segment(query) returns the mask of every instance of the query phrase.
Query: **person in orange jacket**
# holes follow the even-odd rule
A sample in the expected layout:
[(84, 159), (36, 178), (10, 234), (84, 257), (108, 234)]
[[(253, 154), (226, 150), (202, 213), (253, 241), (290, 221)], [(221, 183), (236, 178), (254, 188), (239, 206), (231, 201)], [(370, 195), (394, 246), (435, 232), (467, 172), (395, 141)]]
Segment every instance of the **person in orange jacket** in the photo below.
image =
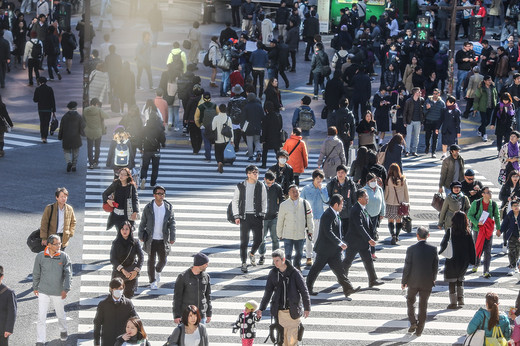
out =
[(287, 162), (293, 169), (295, 183), (299, 186), (299, 176), (304, 173), (304, 169), (308, 167), (308, 153), (307, 148), (305, 143), (302, 139), (302, 132), (300, 128), (294, 128), (290, 137), (285, 143), (282, 149), (289, 153), (289, 159)]

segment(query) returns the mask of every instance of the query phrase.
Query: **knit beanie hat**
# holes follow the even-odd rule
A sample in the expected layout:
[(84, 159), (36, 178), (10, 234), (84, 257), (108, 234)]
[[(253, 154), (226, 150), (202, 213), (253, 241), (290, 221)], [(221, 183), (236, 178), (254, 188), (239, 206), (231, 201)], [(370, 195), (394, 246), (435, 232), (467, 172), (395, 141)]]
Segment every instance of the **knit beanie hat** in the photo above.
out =
[(208, 256), (200, 252), (193, 256), (194, 258), (193, 266), (201, 266), (209, 262), (209, 260)]

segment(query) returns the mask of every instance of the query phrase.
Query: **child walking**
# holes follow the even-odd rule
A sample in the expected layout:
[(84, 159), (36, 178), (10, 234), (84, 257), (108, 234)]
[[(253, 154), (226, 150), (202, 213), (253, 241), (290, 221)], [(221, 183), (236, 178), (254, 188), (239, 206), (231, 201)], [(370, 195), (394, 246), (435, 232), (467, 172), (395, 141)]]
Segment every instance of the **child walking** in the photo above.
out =
[(260, 319), (255, 312), (258, 308), (258, 304), (255, 300), (251, 300), (245, 303), (245, 310), (239, 314), (237, 321), (233, 325), (233, 333), (237, 333), (235, 332), (239, 329), (241, 333), (242, 345), (247, 346), (253, 345), (254, 340), (256, 336), (256, 321), (259, 321)]

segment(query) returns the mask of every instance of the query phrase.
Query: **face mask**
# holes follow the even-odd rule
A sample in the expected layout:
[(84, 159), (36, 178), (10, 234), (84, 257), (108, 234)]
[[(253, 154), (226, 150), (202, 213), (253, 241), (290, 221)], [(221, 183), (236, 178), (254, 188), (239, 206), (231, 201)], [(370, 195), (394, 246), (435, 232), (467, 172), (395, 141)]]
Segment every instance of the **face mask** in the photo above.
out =
[(287, 161), (287, 159), (285, 158), (280, 158), (279, 161), (280, 164), (285, 164)]
[(112, 295), (115, 299), (120, 299), (123, 294), (123, 290), (113, 290)]
[(375, 188), (377, 186), (377, 182), (373, 181), (371, 182), (369, 182), (369, 186), (372, 188)]

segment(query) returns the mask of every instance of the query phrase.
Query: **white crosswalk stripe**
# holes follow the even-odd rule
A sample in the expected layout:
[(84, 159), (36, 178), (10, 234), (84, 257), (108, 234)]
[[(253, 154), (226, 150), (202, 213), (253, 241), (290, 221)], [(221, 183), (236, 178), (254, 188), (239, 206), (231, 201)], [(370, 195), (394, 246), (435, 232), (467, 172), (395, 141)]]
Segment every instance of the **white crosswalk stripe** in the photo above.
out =
[[(9, 132), (11, 133), (5, 133), (4, 144), (5, 142), (4, 150), (8, 150), (18, 148), (30, 147), (35, 145), (42, 144), (41, 139), (38, 135), (25, 135), (17, 133)], [(56, 139), (48, 138), (47, 141), (49, 143), (55, 143), (60, 141)]]
[[(209, 164), (203, 161), (203, 155), (194, 156), (189, 149), (167, 149), (162, 150), (158, 183), (167, 189), (166, 199), (173, 204), (177, 226), (177, 240), (170, 253), (158, 290), (150, 291), (147, 284), (146, 255), (139, 282), (138, 293), (133, 301), (153, 345), (162, 345), (174, 328), (172, 313), (173, 284), (178, 274), (192, 264), (192, 254), (201, 251), (209, 255), (210, 263), (208, 271), (212, 278), (213, 315), (208, 331), (211, 345), (225, 345), (240, 344), (239, 336), (232, 334), (230, 324), (235, 321), (245, 302), (250, 299), (261, 300), (270, 262), (269, 255), (264, 266), (251, 267), (248, 274), (241, 274), (239, 252), (239, 229), (226, 221), (226, 208), (233, 195), (234, 186), (245, 177), (244, 168), (248, 164), (242, 151), (233, 166), (226, 166), (224, 174), (218, 174), (214, 163)], [(364, 288), (352, 297), (352, 302), (345, 301), (333, 274), (328, 270), (322, 272), (315, 285), (318, 295), (312, 298), (311, 316), (303, 322), (305, 326), (304, 345), (361, 345), (408, 342), (432, 345), (462, 344), (467, 325), (476, 310), (483, 305), (485, 295), (489, 290), (498, 293), (503, 310), (515, 304), (517, 290), (512, 289), (517, 279), (506, 276), (508, 259), (499, 255), (499, 240), (495, 241), (491, 266), (493, 278), (483, 279), (481, 273), (466, 275), (466, 307), (459, 310), (445, 310), (448, 303), (448, 286), (441, 272), (429, 301), (428, 318), (423, 335), (418, 338), (407, 334), (408, 324), (405, 299), (399, 286), (406, 248), (416, 242), (415, 234), (403, 234), (399, 246), (389, 246), (390, 235), (384, 220), (379, 230), (380, 235), (375, 266), (378, 277), (386, 283), (377, 290), (367, 288), (367, 276), (361, 261), (355, 261), (348, 276), (354, 284)], [(111, 243), (115, 236), (115, 230), (105, 231), (107, 215), (101, 208), (101, 194), (112, 180), (112, 170), (100, 169), (87, 172), (80, 310), (79, 333), (91, 338), (96, 305), (106, 296), (112, 268), (109, 259)], [(444, 232), (437, 229), (437, 213), (430, 205), (432, 196), (438, 189), (440, 160), (421, 158), (406, 158), (403, 164), (409, 185), (410, 201), (414, 227), (422, 225), (431, 228), (430, 244), (439, 245)], [(310, 174), (316, 165), (318, 155), (316, 150), (309, 155), (310, 168), (301, 178), (301, 186), (310, 182)], [(270, 319), (265, 317), (258, 325), (258, 344), (267, 336)], [(141, 209), (153, 198), (149, 186), (138, 193)], [(477, 173), (475, 177), (489, 187), (497, 198), (499, 190)], [(84, 338), (77, 345), (93, 345), (92, 339)], [(106, 149), (102, 149), (101, 162), (106, 158)], [(271, 157), (268, 163), (273, 164), (275, 159)], [(309, 268), (302, 270), (305, 277)], [(272, 249), (269, 242), (267, 253)]]

